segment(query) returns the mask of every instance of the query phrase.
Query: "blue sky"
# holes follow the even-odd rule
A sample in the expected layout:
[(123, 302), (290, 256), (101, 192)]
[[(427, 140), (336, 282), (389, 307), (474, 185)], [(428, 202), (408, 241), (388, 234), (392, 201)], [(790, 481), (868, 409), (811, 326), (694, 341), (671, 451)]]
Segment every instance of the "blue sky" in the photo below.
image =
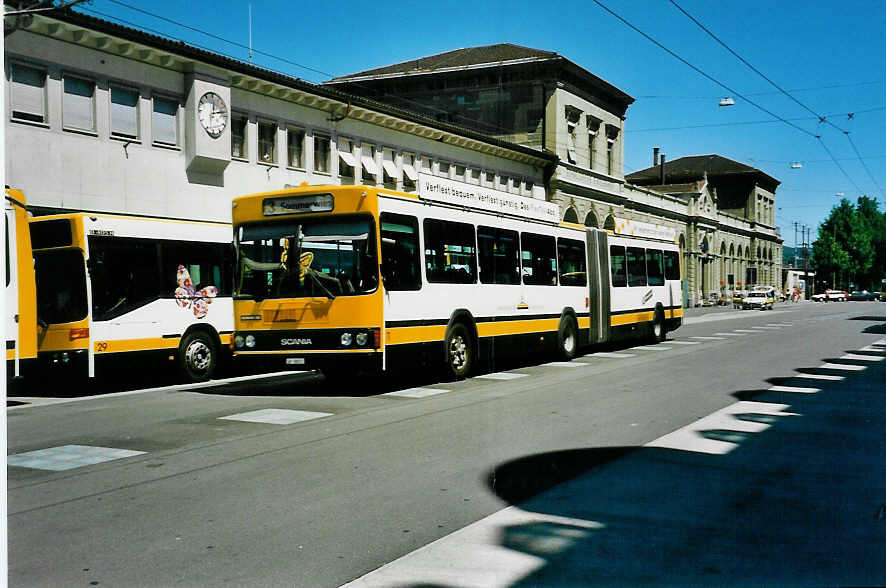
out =
[[(655, 145), (671, 160), (684, 156), (714, 153), (757, 167), (782, 182), (777, 192), (777, 221), (786, 245), (794, 245), (794, 221), (816, 229), (842, 194), (854, 202), (860, 193), (875, 197), (886, 209), (886, 11), (882, 2), (857, 0), (808, 2), (675, 0), (677, 4), (754, 67), (796, 99), (784, 95), (740, 61), (667, 0), (599, 0), (624, 19), (732, 91), (703, 76), (627, 26), (594, 2), (525, 1), (437, 2), (284, 2), (268, 0), (171, 1), (95, 0), (77, 7), (84, 12), (248, 61), (250, 4), (255, 64), (313, 82), (458, 48), (506, 42), (557, 52), (637, 99), (627, 111), (625, 141), (625, 173), (650, 167)], [(720, 98), (733, 97), (735, 106), (718, 107)], [(812, 113), (827, 117), (822, 124)], [(766, 113), (737, 94), (766, 109)]]

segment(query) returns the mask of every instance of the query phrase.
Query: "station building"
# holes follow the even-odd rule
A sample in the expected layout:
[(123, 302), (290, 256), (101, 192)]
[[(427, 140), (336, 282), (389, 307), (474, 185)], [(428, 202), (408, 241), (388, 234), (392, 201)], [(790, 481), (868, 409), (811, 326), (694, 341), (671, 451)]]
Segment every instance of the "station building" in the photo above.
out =
[[(676, 189), (645, 178), (642, 172), (625, 177), (623, 169), (625, 119), (633, 97), (556, 53), (506, 44), (458, 50), (334, 79), (320, 86), (176, 41), (68, 10), (8, 18), (5, 61), (7, 183), (24, 191), (30, 205), (42, 213), (78, 210), (229, 222), (231, 200), (235, 195), (283, 188), (289, 185), (362, 183), (416, 192), (418, 174), (428, 174), (559, 204), (563, 221), (612, 229), (617, 217), (675, 229), (684, 256), (686, 304), (698, 304), (715, 294), (754, 284), (776, 285), (780, 270), (780, 240), (774, 226), (776, 180), (758, 171), (718, 176), (715, 169), (704, 169), (691, 180), (671, 174), (673, 162), (667, 164), (669, 181), (695, 186)], [(745, 190), (746, 201), (742, 208), (733, 192)]]

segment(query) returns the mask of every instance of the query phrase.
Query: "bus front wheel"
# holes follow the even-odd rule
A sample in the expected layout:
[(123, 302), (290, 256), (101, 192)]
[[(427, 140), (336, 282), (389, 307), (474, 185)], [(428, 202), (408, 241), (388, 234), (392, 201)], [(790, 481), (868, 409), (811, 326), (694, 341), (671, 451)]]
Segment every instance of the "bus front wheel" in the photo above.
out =
[(216, 347), (211, 337), (206, 333), (199, 331), (192, 331), (182, 339), (179, 350), (179, 366), (184, 378), (190, 382), (200, 382), (210, 380), (214, 372), (218, 361)]
[(652, 338), (655, 343), (665, 342), (666, 338), (666, 328), (664, 318), (664, 314), (661, 309), (657, 309), (653, 320), (652, 331)]
[(446, 369), (449, 376), (456, 379), (464, 379), (470, 372), (472, 365), (472, 340), (467, 328), (462, 323), (456, 323), (449, 331), (445, 339), (446, 359)]

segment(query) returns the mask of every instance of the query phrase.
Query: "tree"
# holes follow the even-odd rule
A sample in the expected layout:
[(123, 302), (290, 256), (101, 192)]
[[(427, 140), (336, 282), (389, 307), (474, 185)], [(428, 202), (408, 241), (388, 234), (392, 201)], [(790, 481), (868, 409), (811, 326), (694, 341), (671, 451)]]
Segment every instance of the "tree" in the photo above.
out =
[(849, 288), (849, 282), (853, 282), (856, 288), (874, 289), (886, 274), (886, 213), (881, 213), (877, 199), (861, 195), (855, 205), (845, 198), (831, 210), (829, 217), (819, 225), (819, 238), (813, 245), (815, 264), (820, 279), (829, 282), (832, 287)]

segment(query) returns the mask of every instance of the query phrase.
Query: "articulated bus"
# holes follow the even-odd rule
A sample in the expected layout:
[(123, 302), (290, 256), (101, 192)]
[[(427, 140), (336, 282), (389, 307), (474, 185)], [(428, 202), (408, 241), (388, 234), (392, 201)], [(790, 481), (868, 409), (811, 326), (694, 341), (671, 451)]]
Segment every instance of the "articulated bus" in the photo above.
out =
[(37, 361), (37, 317), (34, 274), (28, 226), (30, 215), (27, 209), (24, 195), (18, 190), (6, 189), (5, 193), (6, 301), (5, 331), (6, 335), (6, 362), (7, 378), (19, 378)]
[[(377, 372), (420, 364), (442, 365), (454, 379), (467, 377), (480, 361), (489, 361), (500, 353), (556, 351), (564, 361), (573, 358), (581, 345), (605, 342), (621, 335), (643, 335), (660, 341), (683, 321), (679, 258), (674, 230), (624, 221), (617, 223), (627, 234), (618, 234), (561, 222), (557, 204), (420, 174), (418, 195), (362, 186), (307, 186), (234, 198), (233, 211), (235, 262), (233, 349), (235, 362), (263, 363), (271, 369), (318, 369), (333, 379), (360, 371)], [(635, 236), (653, 227), (651, 236)]]
[(145, 366), (174, 362), (184, 381), (202, 381), (211, 378), (224, 352), (229, 352), (234, 317), (230, 290), (232, 265), (231, 228), (229, 224), (83, 213), (73, 213), (32, 218), (29, 224), (36, 286), (37, 354), (44, 374), (61, 373), (93, 377), (116, 364), (123, 365), (134, 378), (140, 372), (133, 366), (145, 359)]

